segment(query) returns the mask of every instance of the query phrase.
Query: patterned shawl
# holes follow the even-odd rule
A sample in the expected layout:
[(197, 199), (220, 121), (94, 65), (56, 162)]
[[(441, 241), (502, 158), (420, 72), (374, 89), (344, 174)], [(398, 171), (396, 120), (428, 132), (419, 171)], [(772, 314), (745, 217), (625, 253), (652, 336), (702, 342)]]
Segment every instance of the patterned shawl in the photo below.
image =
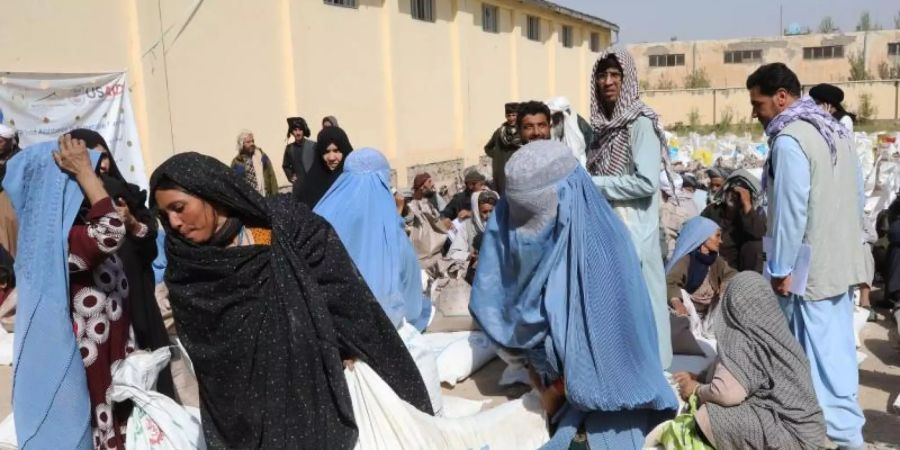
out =
[(766, 128), (766, 133), (770, 139), (770, 147), (774, 144), (774, 140), (783, 129), (795, 121), (800, 120), (806, 121), (815, 127), (823, 137), (830, 148), (832, 163), (836, 165), (837, 159), (836, 136), (840, 138), (849, 138), (849, 131), (829, 114), (822, 110), (810, 96), (804, 96), (774, 118)]
[(725, 407), (712, 403), (707, 404), (716, 442), (720, 449), (764, 448), (775, 449), (818, 449), (825, 436), (825, 423), (812, 384), (809, 362), (801, 347), (790, 331), (768, 282), (759, 274), (747, 271), (736, 275), (730, 282), (720, 305), (721, 319), (714, 322), (720, 361), (746, 390), (747, 398), (737, 406)]
[[(626, 174), (632, 162), (629, 125), (641, 115), (650, 119), (660, 140), (661, 157), (668, 173), (670, 172), (667, 151), (667, 142), (658, 120), (658, 115), (639, 99), (637, 71), (631, 55), (623, 48), (611, 47), (600, 54), (594, 65), (590, 79), (591, 97), (591, 122), (596, 134), (595, 141), (587, 153), (587, 168), (591, 175), (616, 176)], [(609, 55), (614, 55), (623, 69), (622, 90), (612, 112), (606, 110), (600, 99), (595, 80), (599, 69), (599, 63)]]

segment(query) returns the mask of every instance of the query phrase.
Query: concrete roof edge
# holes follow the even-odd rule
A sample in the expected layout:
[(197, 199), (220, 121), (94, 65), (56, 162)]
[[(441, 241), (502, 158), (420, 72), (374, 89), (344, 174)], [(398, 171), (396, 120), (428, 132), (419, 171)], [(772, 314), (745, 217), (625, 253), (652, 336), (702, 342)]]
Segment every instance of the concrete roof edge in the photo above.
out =
[(604, 27), (616, 32), (621, 31), (618, 25), (614, 23), (592, 15), (566, 7), (557, 4), (547, 0), (519, 0), (523, 3), (530, 4), (540, 8), (550, 10), (569, 17), (596, 25)]

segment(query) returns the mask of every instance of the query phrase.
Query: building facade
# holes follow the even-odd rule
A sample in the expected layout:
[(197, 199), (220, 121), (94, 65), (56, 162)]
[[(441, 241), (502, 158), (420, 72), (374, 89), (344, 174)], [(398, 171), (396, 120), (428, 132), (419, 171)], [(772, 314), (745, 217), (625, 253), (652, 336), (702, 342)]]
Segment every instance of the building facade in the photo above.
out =
[(503, 119), (503, 103), (565, 95), (584, 116), (589, 108), (589, 72), (598, 51), (609, 45), (618, 29), (615, 24), (540, 0), (215, 0), (85, 0), (74, 2), (43, 0), (8, 0), (0, 25), (2, 71), (17, 72), (70, 73), (127, 72), (146, 166), (150, 171), (173, 153), (193, 149), (230, 162), (239, 130), (248, 128), (277, 165), (286, 141), (286, 116), (302, 115), (316, 134), (322, 117), (334, 114), (356, 147), (371, 146), (383, 151), (397, 170), (399, 183), (406, 184), (406, 167), (429, 162), (459, 159), (474, 165), (483, 153), (482, 147)]
[(775, 62), (783, 62), (794, 70), (804, 85), (826, 82), (843, 82), (851, 79), (851, 59), (861, 58), (871, 79), (900, 78), (900, 30), (880, 31), (774, 37), (701, 41), (679, 41), (628, 45), (628, 49), (635, 59), (643, 90), (661, 90), (680, 89), (691, 86), (687, 78), (703, 69), (712, 88), (726, 88), (743, 87), (747, 77), (760, 65)]

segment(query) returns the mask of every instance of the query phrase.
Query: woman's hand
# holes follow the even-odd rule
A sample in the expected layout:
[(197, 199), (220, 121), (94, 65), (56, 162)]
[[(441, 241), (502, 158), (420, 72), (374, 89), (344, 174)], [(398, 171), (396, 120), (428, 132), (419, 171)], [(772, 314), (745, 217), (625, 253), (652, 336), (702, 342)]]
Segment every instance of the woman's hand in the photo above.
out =
[(120, 215), (129, 233), (135, 236), (140, 228), (140, 223), (130, 211), (130, 209), (124, 199), (120, 197), (114, 203), (115, 208)]
[(94, 172), (85, 142), (79, 139), (72, 139), (69, 134), (65, 134), (58, 139), (59, 149), (53, 155), (54, 160), (61, 169), (77, 178), (82, 177), (87, 174), (93, 174)]
[(700, 385), (697, 381), (697, 376), (687, 372), (678, 372), (673, 375), (673, 378), (678, 386), (678, 390), (682, 400), (687, 401)]
[(681, 299), (677, 298), (671, 298), (670, 301), (670, 305), (677, 315), (682, 316), (688, 316), (689, 314)]
[(342, 360), (344, 369), (345, 368), (346, 369), (354, 370), (355, 360), (354, 358), (348, 358), (350, 359), (346, 359)]

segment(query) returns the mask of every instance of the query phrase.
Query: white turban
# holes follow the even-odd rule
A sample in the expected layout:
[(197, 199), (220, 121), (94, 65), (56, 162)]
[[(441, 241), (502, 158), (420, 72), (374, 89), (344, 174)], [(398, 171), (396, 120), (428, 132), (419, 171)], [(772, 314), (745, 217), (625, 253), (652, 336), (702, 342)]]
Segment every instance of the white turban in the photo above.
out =
[(563, 126), (563, 132), (561, 138), (553, 135), (552, 139), (562, 142), (568, 146), (583, 167), (586, 165), (586, 144), (585, 139), (578, 124), (577, 115), (572, 113), (570, 103), (568, 99), (564, 97), (553, 97), (545, 102), (552, 114), (562, 113), (564, 117)]
[[(671, 184), (668, 175), (667, 177), (666, 171), (662, 171), (659, 176), (660, 190), (666, 193), (669, 197), (673, 197), (675, 193), (681, 190), (683, 185), (683, 178), (677, 173), (672, 173), (672, 179)], [(674, 190), (673, 187), (673, 182), (674, 184)]]
[(13, 139), (16, 134), (16, 130), (14, 127), (4, 124), (0, 124), (0, 137), (7, 139)]

